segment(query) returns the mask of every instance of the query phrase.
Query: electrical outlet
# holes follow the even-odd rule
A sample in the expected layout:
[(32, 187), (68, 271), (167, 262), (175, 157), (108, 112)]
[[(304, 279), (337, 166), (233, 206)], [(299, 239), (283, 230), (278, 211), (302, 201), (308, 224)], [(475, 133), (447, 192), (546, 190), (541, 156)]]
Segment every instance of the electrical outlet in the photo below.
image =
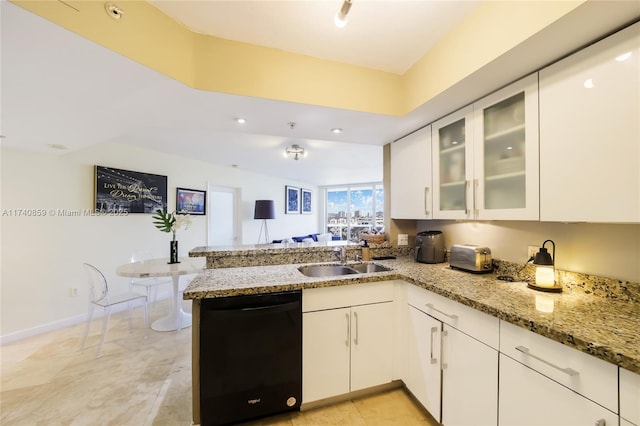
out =
[(530, 245), (529, 244), (527, 254), (528, 252), (527, 258), (530, 259), (534, 257), (538, 253), (539, 249), (539, 247), (538, 246), (534, 246)]
[(69, 291), (70, 297), (77, 297), (79, 293), (79, 289), (77, 288), (70, 288), (70, 293)]

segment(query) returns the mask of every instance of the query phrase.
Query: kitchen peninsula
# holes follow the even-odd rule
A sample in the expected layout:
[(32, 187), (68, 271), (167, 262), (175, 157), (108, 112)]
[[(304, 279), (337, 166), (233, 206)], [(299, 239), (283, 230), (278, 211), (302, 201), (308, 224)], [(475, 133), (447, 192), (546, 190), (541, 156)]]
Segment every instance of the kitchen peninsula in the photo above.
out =
[[(253, 248), (245, 247), (233, 250), (194, 249), (189, 256), (207, 256), (207, 268), (191, 281), (184, 293), (184, 298), (193, 300), (194, 324), (193, 330), (194, 382), (194, 421), (199, 420), (198, 355), (198, 326), (199, 306), (202, 299), (242, 295), (346, 286), (356, 288), (378, 283), (391, 282), (403, 289), (418, 288), (453, 301), (505, 323), (515, 325), (556, 342), (605, 362), (613, 368), (617, 366), (636, 374), (640, 374), (640, 337), (637, 331), (640, 327), (640, 284), (622, 282), (568, 273), (563, 276), (564, 293), (547, 295), (528, 288), (524, 282), (509, 282), (497, 280), (495, 274), (476, 275), (450, 269), (447, 264), (423, 264), (414, 262), (410, 256), (404, 255), (392, 260), (379, 260), (374, 263), (388, 267), (391, 271), (328, 277), (306, 277), (298, 269), (302, 264), (317, 262), (336, 262), (332, 246), (304, 247)], [(219, 260), (233, 256), (254, 266), (212, 268)], [(348, 263), (353, 263), (359, 252), (358, 245), (346, 245)], [(517, 266), (499, 262), (499, 274), (514, 274)], [(286, 255), (297, 260), (309, 255), (309, 251), (315, 251), (316, 259), (284, 262)], [(267, 253), (275, 254), (274, 260), (280, 264), (267, 264)]]

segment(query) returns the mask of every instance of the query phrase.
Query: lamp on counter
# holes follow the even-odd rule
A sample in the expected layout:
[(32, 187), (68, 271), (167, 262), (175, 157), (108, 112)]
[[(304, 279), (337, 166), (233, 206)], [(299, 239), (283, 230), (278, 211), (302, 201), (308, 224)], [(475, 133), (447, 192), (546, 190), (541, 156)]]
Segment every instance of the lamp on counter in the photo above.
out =
[[(536, 269), (535, 274), (535, 284), (529, 283), (529, 287), (537, 290), (549, 292), (562, 292), (562, 287), (555, 282), (555, 269), (554, 265), (555, 261), (555, 243), (551, 240), (545, 240), (535, 256), (533, 263)], [(553, 247), (553, 255), (549, 254), (544, 245), (548, 243), (551, 243)]]
[(270, 243), (267, 224), (267, 219), (275, 219), (275, 208), (273, 200), (256, 200), (255, 205), (254, 215), (254, 219), (259, 219), (263, 220), (258, 240), (258, 244), (260, 244), (260, 240), (264, 229), (265, 239), (265, 245)]

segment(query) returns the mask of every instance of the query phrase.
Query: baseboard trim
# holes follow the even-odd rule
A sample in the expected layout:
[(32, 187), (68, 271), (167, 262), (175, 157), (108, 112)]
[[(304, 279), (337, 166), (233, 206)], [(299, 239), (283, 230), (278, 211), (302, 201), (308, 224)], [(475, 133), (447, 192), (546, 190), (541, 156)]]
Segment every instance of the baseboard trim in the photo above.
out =
[(394, 380), (394, 381), (380, 385), (331, 397), (302, 404), (299, 411), (304, 411), (337, 403), (370, 395), (402, 387), (404, 386), (404, 382), (401, 380)]
[[(25, 329), (10, 333), (0, 336), (0, 346), (2, 346), (16, 342), (27, 338), (54, 331), (86, 322), (87, 318), (87, 313), (82, 313), (84, 314), (77, 315)], [(167, 299), (171, 296), (169, 292), (158, 292), (156, 302)], [(112, 314), (127, 310), (126, 304), (117, 306), (112, 310)], [(98, 319), (103, 317), (103, 310), (97, 308), (92, 319)]]

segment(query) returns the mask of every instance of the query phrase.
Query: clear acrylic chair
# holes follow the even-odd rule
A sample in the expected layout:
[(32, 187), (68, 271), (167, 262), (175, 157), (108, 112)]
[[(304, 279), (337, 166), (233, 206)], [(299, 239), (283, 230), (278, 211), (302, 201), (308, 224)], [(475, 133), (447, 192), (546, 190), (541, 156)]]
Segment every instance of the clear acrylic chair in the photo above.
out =
[(88, 263), (83, 264), (88, 279), (89, 289), (89, 306), (87, 322), (81, 348), (85, 348), (95, 307), (100, 307), (104, 310), (103, 315), (102, 332), (96, 354), (96, 358), (100, 357), (107, 330), (111, 312), (111, 307), (125, 303), (128, 305), (128, 321), (129, 331), (132, 331), (132, 302), (139, 302), (143, 310), (144, 329), (146, 339), (148, 330), (147, 307), (148, 300), (146, 295), (130, 291), (118, 294), (110, 294), (109, 288), (105, 277), (100, 270)]
[[(157, 297), (157, 290), (160, 285), (166, 285), (171, 286), (172, 282), (171, 278), (147, 277), (149, 278), (132, 278), (129, 285), (132, 291), (136, 286), (143, 288), (147, 297), (148, 301), (151, 301), (151, 311), (153, 311)], [(150, 254), (146, 251), (142, 250), (138, 250), (133, 252), (130, 259), (131, 263), (140, 262), (151, 259)], [(151, 291), (153, 288), (153, 300), (151, 297)]]

